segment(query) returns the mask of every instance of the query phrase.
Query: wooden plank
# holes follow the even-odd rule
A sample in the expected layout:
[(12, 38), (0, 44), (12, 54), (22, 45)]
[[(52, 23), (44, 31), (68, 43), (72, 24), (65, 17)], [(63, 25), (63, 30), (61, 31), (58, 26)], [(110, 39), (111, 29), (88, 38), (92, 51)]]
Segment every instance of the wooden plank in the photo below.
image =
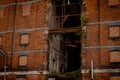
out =
[(82, 30), (81, 27), (74, 27), (70, 28), (62, 28), (49, 30), (49, 33), (53, 34), (56, 33), (67, 33), (80, 31)]

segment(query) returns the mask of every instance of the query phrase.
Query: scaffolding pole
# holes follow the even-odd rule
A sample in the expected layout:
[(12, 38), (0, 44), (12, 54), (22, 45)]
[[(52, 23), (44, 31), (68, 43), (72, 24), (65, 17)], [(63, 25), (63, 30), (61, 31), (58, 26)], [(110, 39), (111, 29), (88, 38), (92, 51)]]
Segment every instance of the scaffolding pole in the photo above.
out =
[(94, 67), (93, 63), (93, 60), (91, 60), (91, 80), (94, 80), (94, 70), (93, 65)]

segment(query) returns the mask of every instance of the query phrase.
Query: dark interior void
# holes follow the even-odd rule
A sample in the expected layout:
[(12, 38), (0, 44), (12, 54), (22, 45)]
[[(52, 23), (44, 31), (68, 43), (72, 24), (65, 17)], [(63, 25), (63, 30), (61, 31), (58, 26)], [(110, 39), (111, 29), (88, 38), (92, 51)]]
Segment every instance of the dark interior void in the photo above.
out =
[[(64, 35), (64, 39), (66, 40), (66, 38), (69, 43), (65, 46), (67, 47), (66, 51), (67, 55), (66, 53), (67, 57), (67, 71), (66, 69), (67, 72), (77, 70), (79, 69), (81, 64), (80, 63), (81, 61), (80, 56), (81, 50), (81, 46), (80, 39), (81, 35), (76, 35), (76, 32), (70, 32), (72, 33), (67, 33)], [(80, 15), (77, 15), (81, 13), (80, 10), (81, 12), (80, 4), (75, 4), (75, 6), (74, 3), (80, 3), (80, 1), (78, 0), (70, 0), (70, 3), (73, 4), (73, 5), (70, 5), (66, 6), (66, 11), (69, 11), (65, 13), (71, 16), (68, 16), (63, 25), (63, 28), (77, 27), (81, 25), (80, 20)]]
[(68, 42), (66, 46), (68, 48), (66, 48), (67, 62), (67, 72), (77, 70), (79, 69), (81, 64), (79, 63), (81, 62), (80, 58), (81, 48), (80, 39), (81, 35), (76, 35), (76, 33), (74, 32), (70, 33), (66, 33), (64, 37), (65, 37), (66, 40), (67, 38), (67, 42)]
[[(63, 29), (64, 28), (79, 27), (81, 24), (80, 18), (81, 10), (81, 0), (57, 0), (53, 1), (54, 3), (55, 15), (52, 16), (56, 16), (58, 19), (58, 17), (60, 18), (60, 22), (57, 24), (61, 23), (59, 24), (62, 24)], [(68, 72), (71, 71), (77, 70), (79, 69), (81, 64), (80, 63), (81, 61), (80, 56), (81, 50), (81, 46), (80, 39), (81, 35), (76, 35), (76, 32), (70, 32), (72, 33), (68, 33), (62, 34), (62, 40), (63, 38), (62, 42), (63, 41), (61, 45), (61, 50), (63, 51), (60, 51), (64, 54), (62, 54), (63, 58), (65, 57), (67, 64), (68, 65), (64, 64), (61, 66), (66, 66), (66, 70), (64, 70)], [(62, 72), (62, 67), (61, 70)], [(59, 27), (61, 27), (60, 25)], [(63, 21), (65, 22), (62, 22)]]
[(68, 46), (68, 52), (67, 50), (68, 55), (67, 64), (67, 71), (71, 71), (78, 70), (80, 67), (80, 45), (76, 45), (78, 44), (75, 45), (75, 43), (73, 46)]
[(114, 62), (110, 63), (110, 68), (114, 68), (112, 69), (116, 68), (120, 68), (120, 62)]
[(55, 11), (56, 17), (60, 17), (60, 21), (61, 19), (60, 24), (62, 24), (62, 27), (66, 28), (71, 27), (75, 27), (80, 26), (80, 21), (81, 23), (80, 19), (81, 9), (80, 4), (81, 6), (81, 0), (57, 0), (53, 3), (55, 4), (54, 8), (55, 6)]
[[(69, 1), (71, 3), (80, 3), (81, 1), (82, 0), (65, 0), (66, 5), (68, 2)], [(55, 0), (56, 5), (61, 5), (64, 0)]]
[(57, 6), (56, 4), (56, 15), (58, 16), (63, 14), (62, 10), (63, 11), (64, 9), (64, 14), (67, 14), (65, 15), (70, 14), (68, 15), (72, 14), (70, 15), (75, 14), (79, 14), (81, 12), (80, 9), (80, 4), (78, 3), (74, 4), (70, 3), (72, 4), (67, 5), (69, 4), (63, 5), (62, 4)]
[(71, 16), (69, 17), (68, 17), (63, 25), (64, 28), (75, 27), (81, 26), (80, 25), (80, 17), (76, 16)]

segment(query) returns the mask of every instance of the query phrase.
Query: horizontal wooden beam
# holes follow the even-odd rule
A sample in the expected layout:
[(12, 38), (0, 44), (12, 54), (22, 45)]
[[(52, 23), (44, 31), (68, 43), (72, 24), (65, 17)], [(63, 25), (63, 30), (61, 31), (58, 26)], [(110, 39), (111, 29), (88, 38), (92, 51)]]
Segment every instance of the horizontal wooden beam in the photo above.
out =
[(72, 41), (61, 41), (61, 43), (66, 44), (66, 43), (69, 44), (74, 43), (78, 43), (78, 44), (82, 42), (79, 40), (74, 40)]
[(65, 28), (53, 29), (49, 30), (49, 33), (53, 34), (56, 33), (67, 33), (80, 31), (82, 30), (81, 27), (73, 27), (71, 28)]

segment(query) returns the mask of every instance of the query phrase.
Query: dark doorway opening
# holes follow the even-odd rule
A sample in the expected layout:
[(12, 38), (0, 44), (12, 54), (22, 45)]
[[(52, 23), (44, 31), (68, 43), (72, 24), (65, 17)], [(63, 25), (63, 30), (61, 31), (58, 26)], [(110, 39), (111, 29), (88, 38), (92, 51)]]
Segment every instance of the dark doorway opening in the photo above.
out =
[[(82, 33), (80, 32), (71, 32), (69, 33), (65, 33), (64, 36), (64, 41), (66, 41), (67, 45), (66, 44), (67, 49), (66, 47), (67, 62), (67, 70), (66, 70), (67, 72), (74, 71), (80, 69), (81, 61), (80, 57), (81, 49), (81, 41), (80, 43), (81, 34), (76, 34), (78, 33)], [(81, 23), (80, 19), (81, 9), (81, 5), (80, 7), (81, 1), (79, 0), (69, 0), (70, 4), (66, 6), (66, 12), (67, 10), (66, 14), (70, 15), (65, 17), (67, 17), (65, 20), (64, 25), (63, 23), (63, 28), (70, 28), (75, 27), (73, 28), (78, 27), (80, 27)]]
[[(82, 33), (79, 31), (73, 31), (73, 33), (70, 29), (82, 28), (81, 27), (80, 28), (81, 24), (80, 18), (81, 16), (81, 0), (52, 0), (53, 8), (52, 6), (53, 11), (52, 18), (52, 26), (51, 26), (53, 30), (53, 33), (50, 35), (56, 35), (54, 36), (59, 37), (59, 39), (54, 41), (55, 40), (51, 40), (54, 44), (57, 40), (59, 44), (60, 42), (60, 45), (56, 46), (56, 44), (51, 46), (55, 46), (56, 50), (58, 50), (58, 53), (53, 53), (59, 57), (58, 62), (60, 62), (60, 64), (56, 66), (60, 69), (59, 71), (63, 73), (63, 72), (67, 72), (74, 71), (80, 69), (81, 61), (80, 52), (81, 54), (81, 44), (80, 40), (81, 38), (81, 34), (78, 35), (78, 33)], [(64, 32), (64, 30), (68, 29), (69, 31)], [(61, 31), (61, 32), (59, 31), (60, 29)], [(51, 54), (53, 55), (52, 52)], [(57, 33), (58, 32), (60, 33)]]
[(81, 64), (80, 63), (81, 61), (80, 60), (81, 46), (80, 39), (80, 35), (76, 35), (76, 33), (69, 33), (65, 35), (69, 36), (67, 38), (70, 43), (67, 45), (67, 72), (72, 71), (78, 70), (79, 69)]

